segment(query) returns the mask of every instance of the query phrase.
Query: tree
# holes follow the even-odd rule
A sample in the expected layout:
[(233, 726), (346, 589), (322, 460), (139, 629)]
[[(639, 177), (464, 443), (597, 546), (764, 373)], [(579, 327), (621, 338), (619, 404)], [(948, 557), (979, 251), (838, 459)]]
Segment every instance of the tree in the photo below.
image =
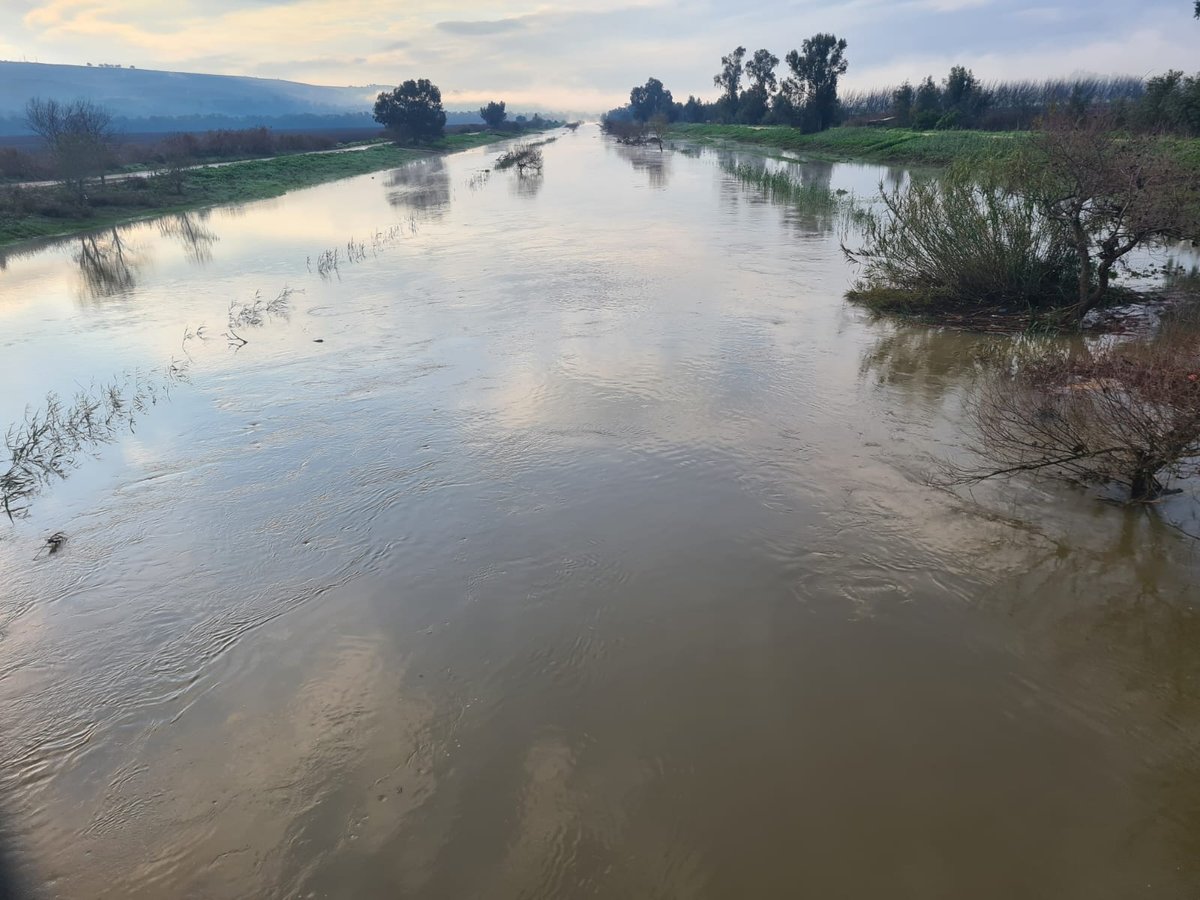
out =
[(941, 117), (941, 90), (931, 76), (927, 77), (917, 88), (914, 99), (912, 121), (912, 127), (920, 129), (933, 128)]
[(650, 139), (657, 144), (661, 152), (664, 146), (664, 140), (670, 125), (670, 121), (666, 115), (659, 113), (652, 117), (647, 123)]
[(195, 136), (190, 134), (174, 134), (167, 137), (162, 143), (162, 154), (163, 167), (159, 174), (161, 180), (175, 195), (182, 195), (184, 186), (186, 170), (194, 163), (197, 143)]
[(753, 57), (745, 65), (744, 69), (751, 82), (751, 90), (756, 90), (766, 95), (774, 91), (777, 87), (778, 81), (775, 70), (779, 63), (779, 58), (766, 49), (760, 49), (754, 53)]
[(661, 115), (673, 120), (676, 115), (675, 106), (671, 92), (665, 89), (662, 82), (656, 78), (650, 77), (645, 85), (633, 88), (630, 93), (630, 108), (633, 118), (642, 122), (647, 122), (656, 116)]
[(941, 98), (944, 116), (953, 116), (952, 123), (964, 127), (972, 126), (987, 107), (990, 99), (971, 71), (962, 66), (953, 66), (947, 78)]
[(845, 58), (846, 40), (827, 33), (820, 33), (804, 41), (800, 52), (793, 50), (787, 54), (786, 61), (793, 75), (784, 82), (784, 89), (794, 105), (801, 109), (801, 125), (807, 131), (822, 131), (836, 123), (838, 115), (837, 81), (847, 70), (848, 64)]
[(1015, 165), (1013, 180), (1040, 203), (1048, 219), (1061, 225), (1076, 256), (1078, 275), (1078, 297), (1071, 311), (1079, 320), (1104, 300), (1117, 266), (1133, 250), (1153, 240), (1189, 238), (1200, 225), (1200, 176), (1194, 168), (1182, 164), (1153, 137), (1119, 135), (1105, 116), (1079, 122), (1059, 116), (1049, 120), (1035, 138), (1027, 155)]
[(485, 123), (488, 127), (494, 130), (499, 128), (507, 117), (505, 101), (491, 101), (485, 106), (480, 108), (479, 112)]
[(896, 120), (896, 124), (902, 127), (908, 127), (912, 122), (915, 94), (914, 87), (907, 81), (894, 91), (892, 97), (892, 115)]
[(397, 139), (424, 142), (435, 140), (443, 135), (446, 118), (442, 103), (440, 90), (427, 79), (413, 80), (409, 79), (390, 92), (383, 92), (378, 95), (374, 108), (374, 119), (390, 131)]
[(86, 100), (79, 99), (66, 103), (38, 98), (28, 100), (26, 108), (26, 122), (29, 128), (45, 142), (55, 161), (57, 171), (64, 184), (82, 201), (86, 199), (85, 185), (88, 178), (103, 174), (110, 161), (115, 137), (111, 115), (106, 109)]
[(713, 83), (722, 89), (723, 94), (719, 102), (724, 108), (726, 117), (731, 117), (736, 110), (743, 71), (743, 62), (746, 52), (746, 47), (738, 46), (734, 51), (722, 58), (722, 71), (713, 77)]
[(779, 65), (779, 58), (766, 49), (759, 49), (745, 65), (745, 72), (750, 81), (750, 86), (742, 95), (737, 118), (747, 124), (758, 124), (766, 118), (771, 94), (777, 89), (778, 81), (774, 70)]
[(1160, 129), (1192, 135), (1200, 135), (1200, 76), (1185, 76), (1180, 70), (1170, 70), (1165, 74), (1151, 78), (1146, 82), (1145, 93), (1138, 104), (1135, 117), (1137, 123), (1142, 129), (1151, 130)]
[(682, 120), (689, 123), (698, 123), (703, 122), (705, 117), (704, 104), (699, 99), (692, 95), (689, 95), (688, 100), (683, 104), (682, 113)]

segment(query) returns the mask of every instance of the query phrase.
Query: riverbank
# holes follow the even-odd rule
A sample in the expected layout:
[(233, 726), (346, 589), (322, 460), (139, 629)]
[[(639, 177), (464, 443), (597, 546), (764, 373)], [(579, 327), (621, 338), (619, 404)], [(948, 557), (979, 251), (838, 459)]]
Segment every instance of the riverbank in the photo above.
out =
[[(668, 136), (706, 143), (732, 141), (783, 151), (799, 153), (812, 158), (839, 160), (856, 160), (913, 165), (944, 166), (959, 160), (975, 158), (1003, 158), (1018, 149), (1030, 136), (1029, 132), (933, 131), (890, 128), (841, 127), (809, 135), (791, 127), (693, 124), (675, 124), (671, 128)], [(1200, 169), (1200, 139), (1163, 138), (1164, 143), (1182, 160)]]
[(453, 153), (512, 138), (512, 133), (481, 132), (450, 135), (428, 148), (412, 149), (383, 144), (355, 152), (299, 154), (184, 170), (175, 174), (130, 178), (89, 187), (89, 206), (82, 209), (66, 201), (57, 187), (0, 189), (0, 248), (33, 239), (63, 235), (120, 224), (155, 215), (275, 197), (295, 189), (392, 168), (432, 154)]
[(733, 141), (779, 150), (796, 152), (816, 158), (904, 163), (918, 165), (945, 165), (964, 157), (984, 155), (1003, 156), (1012, 152), (1029, 134), (1021, 132), (937, 131), (921, 132), (905, 129), (842, 127), (811, 134), (787, 126), (762, 126), (691, 124), (678, 124), (671, 127), (670, 136), (703, 142)]

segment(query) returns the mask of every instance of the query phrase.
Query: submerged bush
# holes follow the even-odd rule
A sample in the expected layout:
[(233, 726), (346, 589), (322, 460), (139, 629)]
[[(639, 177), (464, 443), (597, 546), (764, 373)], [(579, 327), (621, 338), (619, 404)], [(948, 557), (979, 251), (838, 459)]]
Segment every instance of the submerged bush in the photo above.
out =
[(879, 309), (902, 309), (911, 312), (969, 306), (1032, 309), (1062, 304), (1074, 275), (1074, 258), (1060, 225), (1046, 216), (1038, 202), (991, 177), (978, 178), (959, 168), (938, 179), (917, 181), (882, 193), (882, 209), (863, 215), (864, 239), (862, 249), (844, 249), (849, 259), (865, 267), (861, 278), (848, 297)]
[(976, 430), (976, 454), (987, 463), (983, 468), (952, 468), (952, 482), (963, 484), (1023, 473), (1050, 473), (1078, 482), (1122, 485), (1132, 502), (1154, 501), (1167, 492), (1168, 479), (1200, 474), (1200, 329), (1195, 309), (1186, 309), (1167, 322), (1153, 340), (1125, 343), (1106, 343), (1080, 352), (1053, 345), (1036, 350), (1008, 367), (998, 367), (979, 383), (970, 409)]
[(541, 171), (543, 167), (543, 153), (538, 147), (538, 143), (548, 143), (547, 141), (535, 143), (518, 143), (498, 158), (494, 167), (499, 170), (515, 167), (523, 173), (527, 170)]
[(1012, 156), (979, 164), (977, 173), (960, 166), (938, 181), (919, 182), (883, 194), (883, 208), (867, 217), (864, 248), (846, 254), (866, 267), (862, 279), (849, 296), (876, 308), (908, 311), (1013, 309), (1054, 309), (1057, 323), (1077, 322), (1110, 296), (1112, 281), (1135, 249), (1166, 240), (1189, 238), (1200, 233), (1200, 170), (1177, 158), (1163, 140), (1118, 134), (1109, 120), (1097, 118), (1081, 121), (1055, 116)]

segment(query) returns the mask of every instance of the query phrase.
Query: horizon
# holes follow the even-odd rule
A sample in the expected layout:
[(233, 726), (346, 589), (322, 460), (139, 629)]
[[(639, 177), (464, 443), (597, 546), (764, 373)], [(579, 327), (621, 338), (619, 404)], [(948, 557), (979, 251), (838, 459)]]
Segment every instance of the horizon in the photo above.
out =
[(857, 0), (831, 9), (817, 2), (788, 3), (766, 0), (752, 9), (729, 10), (710, 3), (688, 6), (660, 0), (633, 0), (613, 10), (586, 1), (527, 6), (506, 0), (474, 4), (468, 16), (460, 5), (439, 0), (420, 0), (399, 13), (382, 0), (363, 0), (339, 5), (323, 0), (261, 4), (248, 0), (221, 0), (202, 9), (192, 0), (165, 9), (148, 8), (137, 0), (0, 0), (0, 10), (19, 25), (0, 44), (0, 57), (9, 61), (87, 67), (109, 65), (145, 70), (245, 77), (337, 88), (370, 88), (425, 76), (441, 87), (446, 104), (468, 108), (495, 98), (523, 106), (597, 112), (626, 102), (630, 88), (653, 75), (679, 98), (711, 96), (720, 57), (741, 43), (750, 51), (765, 46), (781, 58), (813, 32), (832, 31), (849, 42), (845, 91), (863, 90), (945, 75), (952, 64), (966, 65), (985, 81), (1120, 75), (1146, 77), (1171, 69), (1195, 69), (1193, 4), (1181, 0), (1150, 0), (1141, 7), (1138, 27), (1131, 31), (1125, 6), (1114, 1), (1006, 4), (991, 0), (915, 0), (899, 5), (881, 0)]

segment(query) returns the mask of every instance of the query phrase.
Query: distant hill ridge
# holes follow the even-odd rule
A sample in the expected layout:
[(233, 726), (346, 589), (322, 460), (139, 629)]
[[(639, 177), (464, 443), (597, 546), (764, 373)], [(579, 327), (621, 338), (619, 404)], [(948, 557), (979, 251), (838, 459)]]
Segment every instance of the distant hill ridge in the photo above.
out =
[(83, 96), (107, 107), (116, 115), (131, 118), (188, 114), (244, 116), (249, 115), (335, 114), (367, 110), (381, 86), (344, 87), (317, 86), (281, 80), (250, 77), (171, 72), (130, 68), (78, 66), (20, 62), (0, 62), (0, 116), (22, 115), (27, 100), (33, 96), (66, 100)]
[[(0, 133), (25, 134), (23, 119), (26, 103), (32, 96), (67, 101), (83, 97), (103, 106), (126, 125), (148, 131), (167, 131), (196, 128), (245, 127), (254, 123), (296, 128), (291, 121), (314, 121), (310, 117), (337, 117), (337, 124), (344, 127), (360, 117), (362, 126), (374, 126), (368, 115), (376, 95), (391, 86), (372, 85), (339, 87), (312, 85), (276, 79), (164, 71), (110, 66), (86, 66), (0, 61)], [(481, 121), (476, 112), (449, 113), (450, 125)]]

